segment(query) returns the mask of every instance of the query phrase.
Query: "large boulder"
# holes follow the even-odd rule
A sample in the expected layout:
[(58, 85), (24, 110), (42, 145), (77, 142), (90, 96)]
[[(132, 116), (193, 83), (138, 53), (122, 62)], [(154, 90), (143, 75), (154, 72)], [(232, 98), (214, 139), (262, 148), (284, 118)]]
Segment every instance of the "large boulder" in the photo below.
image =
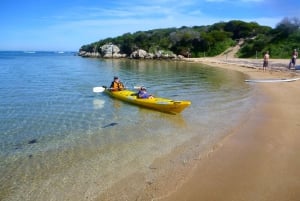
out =
[(147, 58), (148, 53), (144, 50), (143, 49), (139, 49), (131, 53), (130, 58), (136, 59), (143, 58)]
[(105, 58), (109, 58), (116, 57), (118, 54), (119, 56), (120, 48), (118, 46), (111, 44), (106, 44), (100, 47), (102, 56)]
[(103, 58), (125, 58), (128, 56), (125, 54), (115, 53), (111, 54), (107, 53), (109, 54), (105, 54), (104, 53)]

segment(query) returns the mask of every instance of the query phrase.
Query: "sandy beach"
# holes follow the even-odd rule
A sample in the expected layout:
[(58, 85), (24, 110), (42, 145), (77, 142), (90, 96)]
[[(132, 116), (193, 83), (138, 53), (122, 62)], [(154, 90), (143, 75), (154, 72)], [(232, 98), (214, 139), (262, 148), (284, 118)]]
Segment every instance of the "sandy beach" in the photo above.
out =
[[(229, 134), (228, 137), (218, 144), (217, 148), (206, 156), (197, 161), (195, 167), (187, 173), (188, 176), (183, 177), (182, 182), (177, 185), (176, 189), (165, 189), (164, 195), (154, 200), (173, 201), (242, 201), (288, 201), (293, 201), (300, 200), (300, 127), (300, 80), (293, 82), (267, 83), (255, 83), (256, 91), (257, 101), (249, 113), (247, 119), (244, 123)], [(270, 69), (265, 72), (261, 70), (262, 60), (257, 59), (234, 59), (212, 58), (200, 58), (198, 59), (187, 59), (188, 62), (201, 62), (210, 65), (242, 72), (248, 75), (250, 79), (285, 78), (300, 77), (299, 71), (288, 70), (286, 67), (288, 60), (270, 60)]]

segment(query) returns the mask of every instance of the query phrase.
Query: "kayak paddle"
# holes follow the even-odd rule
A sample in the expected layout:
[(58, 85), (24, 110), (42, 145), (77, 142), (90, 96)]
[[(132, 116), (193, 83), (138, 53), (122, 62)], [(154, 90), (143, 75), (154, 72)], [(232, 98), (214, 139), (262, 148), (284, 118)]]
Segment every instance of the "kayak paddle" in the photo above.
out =
[[(105, 87), (94, 87), (93, 90), (94, 93), (101, 93), (105, 91), (105, 89), (108, 89)], [(134, 86), (133, 89), (139, 89), (142, 87), (138, 86)]]

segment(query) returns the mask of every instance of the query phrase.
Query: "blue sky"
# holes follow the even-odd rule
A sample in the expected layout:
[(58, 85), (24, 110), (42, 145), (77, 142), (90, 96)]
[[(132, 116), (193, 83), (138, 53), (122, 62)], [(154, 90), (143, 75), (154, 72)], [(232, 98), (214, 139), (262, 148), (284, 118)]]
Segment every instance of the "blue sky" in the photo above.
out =
[(115, 37), (129, 32), (133, 33), (137, 31), (145, 31), (158, 28), (163, 28), (187, 26), (202, 25), (210, 25), (222, 21), (226, 22), (232, 20), (242, 20), (247, 22), (254, 21), (262, 25), (274, 27), (285, 17), (296, 17), (300, 18), (300, 4), (298, 0), (198, 0), (153, 0), (149, 1), (127, 0), (15, 0), (0, 0), (0, 25), (1, 29), (0, 46), (0, 50), (22, 50), (26, 51), (35, 50), (76, 51), (83, 45), (91, 43), (109, 37)]

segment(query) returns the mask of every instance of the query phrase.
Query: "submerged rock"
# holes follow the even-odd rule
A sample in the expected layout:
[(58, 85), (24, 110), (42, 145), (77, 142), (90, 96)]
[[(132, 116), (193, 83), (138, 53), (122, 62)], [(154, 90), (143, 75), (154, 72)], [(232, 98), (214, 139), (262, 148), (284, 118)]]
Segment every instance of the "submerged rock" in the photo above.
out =
[(33, 139), (29, 141), (28, 140), (28, 144), (32, 144), (37, 143), (37, 139)]
[(117, 125), (119, 123), (114, 123), (116, 122), (112, 123), (106, 125), (101, 128), (104, 128), (111, 127)]

